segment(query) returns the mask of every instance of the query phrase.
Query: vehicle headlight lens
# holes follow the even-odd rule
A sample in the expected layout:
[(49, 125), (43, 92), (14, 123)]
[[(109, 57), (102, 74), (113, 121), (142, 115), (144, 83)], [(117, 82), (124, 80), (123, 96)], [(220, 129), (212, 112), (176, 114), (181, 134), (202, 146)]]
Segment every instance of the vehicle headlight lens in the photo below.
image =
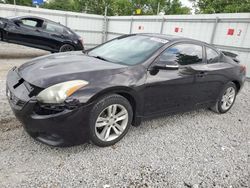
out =
[(50, 87), (44, 90), (38, 94), (37, 99), (39, 102), (46, 103), (54, 103), (58, 104), (59, 103), (63, 103), (66, 99), (66, 98), (70, 96), (79, 89), (87, 85), (88, 83), (87, 81), (81, 80), (73, 80), (75, 81), (70, 81), (57, 84)]

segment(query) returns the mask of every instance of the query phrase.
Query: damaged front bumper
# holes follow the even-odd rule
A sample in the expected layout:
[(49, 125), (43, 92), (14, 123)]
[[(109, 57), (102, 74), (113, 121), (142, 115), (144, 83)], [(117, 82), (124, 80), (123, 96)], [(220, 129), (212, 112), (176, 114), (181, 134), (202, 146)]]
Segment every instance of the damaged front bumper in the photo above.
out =
[(23, 80), (18, 74), (18, 73), (15, 67), (8, 73), (7, 80), (7, 85), (6, 94), (11, 107), (15, 115), (18, 119), (23, 125), (25, 130), (35, 139), (49, 145), (54, 146), (67, 146), (79, 144), (83, 143), (88, 140), (87, 129), (89, 113), (91, 104), (86, 105), (78, 103), (76, 100), (67, 101), (63, 104), (58, 105), (50, 104), (40, 104), (32, 94), (36, 88)]

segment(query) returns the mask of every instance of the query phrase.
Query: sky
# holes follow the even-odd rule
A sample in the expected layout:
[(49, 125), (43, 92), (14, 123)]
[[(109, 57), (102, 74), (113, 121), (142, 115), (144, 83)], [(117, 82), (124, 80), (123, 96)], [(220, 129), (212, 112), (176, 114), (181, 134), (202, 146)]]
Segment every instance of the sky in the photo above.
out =
[(181, 0), (182, 4), (185, 6), (192, 8), (192, 3), (188, 0)]
[(191, 11), (193, 15), (195, 12), (194, 8), (192, 7), (192, 3), (188, 0), (180, 0), (183, 5), (188, 7), (191, 8)]

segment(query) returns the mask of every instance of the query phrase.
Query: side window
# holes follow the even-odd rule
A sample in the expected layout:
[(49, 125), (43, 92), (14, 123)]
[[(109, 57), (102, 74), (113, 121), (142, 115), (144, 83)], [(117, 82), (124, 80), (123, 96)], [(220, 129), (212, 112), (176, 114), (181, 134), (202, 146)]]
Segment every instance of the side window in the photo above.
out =
[(186, 65), (202, 63), (202, 56), (203, 58), (202, 51), (202, 46), (197, 45), (193, 44), (178, 44), (174, 46), (169, 48), (164, 52), (163, 53), (160, 58), (160, 61), (164, 61), (165, 63), (174, 65), (172, 64)]
[(206, 47), (207, 61), (208, 64), (217, 63), (219, 60), (219, 54), (214, 50), (210, 48)]
[(30, 27), (42, 27), (43, 20), (42, 22), (42, 20), (30, 19), (24, 19), (20, 20), (22, 24), (22, 25)]
[(68, 34), (64, 27), (61, 26), (53, 23), (47, 23), (45, 27), (45, 31), (46, 30), (50, 32), (54, 32), (62, 34)]

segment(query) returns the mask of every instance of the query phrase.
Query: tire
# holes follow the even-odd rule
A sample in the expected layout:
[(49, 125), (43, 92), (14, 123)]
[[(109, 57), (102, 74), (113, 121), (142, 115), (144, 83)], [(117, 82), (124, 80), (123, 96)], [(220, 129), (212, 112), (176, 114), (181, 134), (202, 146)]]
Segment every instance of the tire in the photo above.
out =
[(63, 52), (74, 51), (75, 50), (73, 46), (68, 44), (65, 44), (61, 46), (59, 52)]
[[(228, 82), (230, 83), (226, 84), (221, 93), (218, 99), (217, 100), (216, 104), (210, 108), (213, 111), (217, 113), (222, 114), (228, 112), (232, 107), (235, 101), (237, 93), (237, 89), (235, 84), (232, 82)], [(225, 105), (225, 101), (227, 100), (231, 101), (228, 104), (230, 105)], [(231, 95), (228, 95), (227, 94), (228, 91), (232, 91)], [(232, 96), (231, 98), (228, 96)], [(226, 96), (227, 95), (227, 98)]]
[(133, 111), (129, 101), (125, 98), (119, 95), (113, 94), (114, 95), (109, 95), (102, 98), (96, 102), (92, 109), (90, 114), (89, 129), (89, 133), (90, 141), (94, 144), (101, 147), (105, 147), (113, 145), (122, 139), (126, 134), (131, 126), (133, 115)]

